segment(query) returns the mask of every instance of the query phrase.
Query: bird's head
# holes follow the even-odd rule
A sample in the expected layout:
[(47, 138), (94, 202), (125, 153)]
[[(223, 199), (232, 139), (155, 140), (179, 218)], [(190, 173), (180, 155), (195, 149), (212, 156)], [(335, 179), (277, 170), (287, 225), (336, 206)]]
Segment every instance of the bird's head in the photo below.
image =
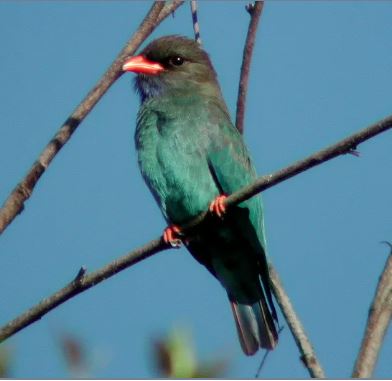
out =
[(196, 92), (201, 94), (221, 97), (219, 86), (217, 82), (216, 75), (207, 53), (203, 50), (197, 42), (182, 36), (173, 35), (162, 37), (153, 41), (136, 56), (134, 56), (127, 60), (123, 66), (123, 70), (136, 73), (135, 86), (141, 97), (142, 102), (149, 98), (167, 94), (173, 94), (180, 95), (184, 93), (191, 93)]

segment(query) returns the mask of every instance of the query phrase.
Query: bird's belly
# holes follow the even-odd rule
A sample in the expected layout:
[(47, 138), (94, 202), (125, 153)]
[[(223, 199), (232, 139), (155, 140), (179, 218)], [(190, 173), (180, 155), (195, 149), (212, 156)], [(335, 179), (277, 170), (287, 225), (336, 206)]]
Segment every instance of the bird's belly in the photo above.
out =
[(212, 182), (205, 176), (197, 174), (200, 173), (198, 168), (194, 171), (190, 168), (188, 168), (188, 174), (183, 178), (176, 178), (170, 175), (167, 179), (167, 187), (168, 191), (164, 201), (166, 212), (170, 221), (174, 223), (180, 224), (188, 221), (195, 216), (208, 209), (209, 203), (218, 195), (218, 191)]
[[(194, 145), (194, 142), (185, 142), (181, 140), (172, 139), (169, 143), (160, 141), (156, 146), (155, 155), (148, 155), (148, 159), (143, 160), (143, 164), (142, 173), (147, 183), (154, 194), (166, 219), (172, 223), (179, 224), (186, 222), (207, 209), (210, 202), (217, 196), (219, 192), (209, 169), (206, 157), (201, 148)], [(143, 151), (138, 154), (143, 156)]]

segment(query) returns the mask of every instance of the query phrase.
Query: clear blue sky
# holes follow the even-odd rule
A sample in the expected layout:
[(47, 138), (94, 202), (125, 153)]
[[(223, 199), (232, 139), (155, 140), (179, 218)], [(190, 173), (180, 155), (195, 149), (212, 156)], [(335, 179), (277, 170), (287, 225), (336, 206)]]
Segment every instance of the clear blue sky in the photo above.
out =
[[(392, 2), (268, 1), (262, 17), (252, 69), (246, 120), (246, 138), (259, 174), (271, 173), (392, 113)], [(127, 74), (116, 83), (86, 119), (40, 181), (25, 210), (0, 238), (0, 321), (1, 325), (70, 281), (82, 264), (92, 271), (161, 234), (165, 224), (137, 169), (133, 138), (138, 99), (132, 88), (132, 74)], [(392, 239), (391, 189), (392, 133), (388, 132), (358, 147), (361, 157), (343, 156), (264, 192), (269, 253), (302, 320), (329, 377), (349, 377), (361, 338), (369, 304), (389, 249), (378, 242)], [(151, 360), (151, 339), (180, 324), (191, 328), (198, 353), (205, 359), (220, 353), (231, 357), (230, 377), (253, 377), (262, 355), (248, 358), (242, 354), (224, 289), (184, 250), (164, 252), (127, 270), (61, 306), (34, 325), (17, 334), (8, 344), (14, 355), (14, 377), (64, 377), (68, 375), (52, 336), (56, 329), (67, 329), (84, 339), (93, 357), (106, 359), (95, 371), (95, 377), (150, 377), (155, 375)], [(96, 82), (140, 22), (151, 4), (146, 2), (4, 2), (0, 2), (0, 199), (2, 203), (73, 109)], [(199, 15), (203, 42), (215, 65), (230, 110), (234, 113), (241, 57), (248, 21), (243, 2), (201, 2)], [(287, 327), (262, 373), (263, 377), (308, 377)], [(151, 38), (173, 33), (193, 36), (188, 3), (156, 30)], [(375, 376), (380, 378), (392, 376), (392, 334), (388, 332)]]

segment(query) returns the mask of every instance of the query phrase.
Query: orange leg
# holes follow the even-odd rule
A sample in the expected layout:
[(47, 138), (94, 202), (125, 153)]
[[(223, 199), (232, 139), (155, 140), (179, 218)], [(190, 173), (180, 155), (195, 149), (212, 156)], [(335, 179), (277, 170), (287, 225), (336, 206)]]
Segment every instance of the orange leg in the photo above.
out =
[(174, 248), (179, 248), (181, 245), (182, 240), (178, 237), (181, 233), (181, 231), (179, 227), (175, 225), (171, 225), (164, 230), (163, 235), (164, 242), (171, 245)]
[(218, 217), (223, 218), (223, 217), (226, 212), (226, 207), (224, 204), (224, 200), (228, 197), (225, 195), (219, 195), (221, 196), (217, 196), (211, 203), (209, 207), (209, 211), (212, 213), (216, 214)]

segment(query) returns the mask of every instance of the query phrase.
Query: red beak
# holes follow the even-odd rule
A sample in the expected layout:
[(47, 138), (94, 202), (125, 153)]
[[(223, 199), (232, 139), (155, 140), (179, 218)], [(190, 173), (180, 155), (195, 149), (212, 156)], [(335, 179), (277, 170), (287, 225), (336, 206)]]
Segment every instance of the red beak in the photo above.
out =
[(122, 67), (123, 71), (130, 71), (136, 73), (141, 73), (146, 74), (155, 75), (163, 71), (164, 67), (160, 63), (148, 60), (147, 58), (141, 55), (140, 55), (129, 58)]

